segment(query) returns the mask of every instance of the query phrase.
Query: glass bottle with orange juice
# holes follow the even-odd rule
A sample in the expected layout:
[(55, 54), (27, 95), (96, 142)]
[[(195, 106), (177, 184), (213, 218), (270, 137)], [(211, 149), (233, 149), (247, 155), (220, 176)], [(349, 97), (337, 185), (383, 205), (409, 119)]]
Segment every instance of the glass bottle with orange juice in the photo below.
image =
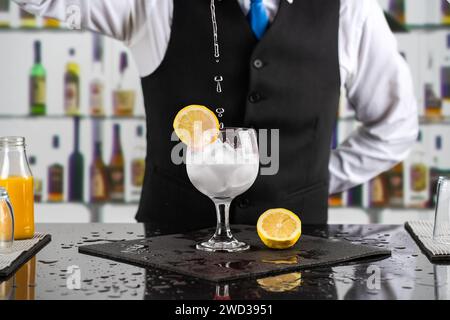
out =
[(25, 149), (25, 138), (21, 137), (0, 137), (0, 186), (6, 189), (10, 197), (11, 202), (14, 209), (14, 234), (16, 240), (31, 239), (34, 235), (34, 202), (33, 177), (28, 162)]

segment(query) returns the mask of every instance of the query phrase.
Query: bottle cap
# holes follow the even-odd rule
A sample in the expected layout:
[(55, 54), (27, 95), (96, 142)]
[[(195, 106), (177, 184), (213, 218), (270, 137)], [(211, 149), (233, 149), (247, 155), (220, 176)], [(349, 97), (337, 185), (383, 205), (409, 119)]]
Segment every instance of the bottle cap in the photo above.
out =
[(443, 137), (440, 136), (436, 137), (436, 142), (435, 140), (436, 148), (437, 150), (441, 150), (442, 148), (442, 138)]
[(34, 165), (38, 162), (37, 161), (35, 156), (30, 156), (29, 159), (29, 163), (30, 165)]
[(53, 136), (52, 140), (52, 144), (54, 148), (59, 148), (60, 144), (60, 141), (59, 136), (55, 135), (56, 136)]
[(35, 61), (35, 63), (41, 63), (42, 58), (41, 54), (41, 50), (42, 44), (41, 46), (41, 41), (37, 40), (34, 43)]
[(142, 126), (138, 126), (136, 130), (136, 133), (138, 137), (143, 137), (144, 133), (144, 130)]
[(94, 34), (93, 40), (94, 44), (93, 43), (94, 53), (93, 51), (94, 61), (97, 62), (101, 62), (103, 57), (103, 40), (102, 36), (98, 34)]
[(128, 57), (126, 52), (122, 52), (120, 58), (120, 72), (123, 73), (128, 67)]
[(25, 138), (23, 137), (0, 137), (0, 147), (25, 147)]
[(114, 133), (117, 135), (121, 134), (120, 133), (120, 125), (118, 124), (114, 124), (113, 129)]

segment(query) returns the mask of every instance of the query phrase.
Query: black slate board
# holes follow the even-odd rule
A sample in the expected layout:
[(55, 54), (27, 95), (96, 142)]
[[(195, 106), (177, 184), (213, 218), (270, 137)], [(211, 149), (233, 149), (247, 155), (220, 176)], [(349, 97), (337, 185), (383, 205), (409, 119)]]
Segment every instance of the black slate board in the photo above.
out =
[(213, 282), (219, 282), (291, 272), (316, 267), (329, 266), (357, 260), (364, 258), (381, 258), (390, 256), (391, 252), (385, 249), (353, 244), (345, 241), (335, 239), (331, 240), (303, 235), (294, 248), (287, 250), (271, 250), (266, 248), (259, 239), (254, 227), (244, 226), (233, 226), (233, 232), (238, 239), (251, 245), (251, 249), (245, 252), (237, 253), (214, 253), (202, 252), (195, 249), (195, 244), (200, 241), (205, 240), (212, 235), (214, 230), (203, 230), (187, 235), (180, 234), (161, 236), (145, 239), (93, 245), (79, 247), (80, 253), (106, 258), (143, 267), (152, 267), (162, 269)]
[(51, 235), (47, 234), (29, 250), (24, 252), (8, 267), (0, 270), (0, 279), (4, 279), (8, 278), (12, 275), (23, 265), (36, 255), (40, 251), (49, 243), (51, 242)]

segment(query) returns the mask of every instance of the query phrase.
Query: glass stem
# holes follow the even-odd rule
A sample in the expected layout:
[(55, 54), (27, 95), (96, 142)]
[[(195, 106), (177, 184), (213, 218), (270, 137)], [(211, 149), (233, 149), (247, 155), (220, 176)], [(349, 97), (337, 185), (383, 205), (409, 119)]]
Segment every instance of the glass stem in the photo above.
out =
[(231, 233), (229, 221), (229, 213), (231, 201), (224, 201), (222, 202), (215, 202), (216, 209), (217, 213), (217, 226), (215, 234), (213, 237), (213, 240), (222, 242), (225, 241), (230, 241), (234, 240), (234, 239)]

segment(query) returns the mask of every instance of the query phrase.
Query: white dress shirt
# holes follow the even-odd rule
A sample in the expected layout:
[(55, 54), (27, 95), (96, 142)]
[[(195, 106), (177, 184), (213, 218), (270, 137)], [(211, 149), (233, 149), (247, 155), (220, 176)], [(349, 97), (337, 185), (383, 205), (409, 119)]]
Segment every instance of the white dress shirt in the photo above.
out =
[[(340, 192), (367, 181), (406, 158), (418, 135), (418, 118), (417, 107), (409, 68), (398, 52), (396, 40), (388, 26), (377, 0), (341, 0), (339, 36), (339, 52), (341, 81), (346, 90), (348, 100), (362, 126), (354, 132), (331, 154), (330, 165), (330, 193)], [(68, 7), (74, 5), (80, 8), (82, 28), (102, 33), (122, 41), (131, 49), (141, 76), (147, 76), (157, 68), (164, 58), (170, 39), (174, 0), (15, 0), (26, 10), (39, 15), (65, 20)], [(278, 9), (280, 0), (263, 0), (270, 18), (273, 19)], [(251, 0), (237, 0), (240, 4), (243, 11), (248, 12)]]

